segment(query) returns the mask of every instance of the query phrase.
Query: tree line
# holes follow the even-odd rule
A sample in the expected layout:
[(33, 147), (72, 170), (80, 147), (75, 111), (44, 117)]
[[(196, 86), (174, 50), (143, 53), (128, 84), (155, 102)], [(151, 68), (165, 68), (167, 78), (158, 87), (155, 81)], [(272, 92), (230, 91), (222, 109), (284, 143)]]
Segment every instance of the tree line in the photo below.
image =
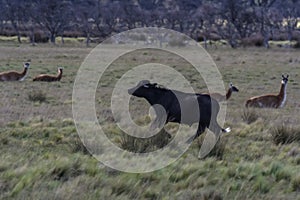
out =
[(257, 38), (259, 42), (267, 48), (269, 45), (269, 40), (300, 40), (300, 0), (182, 0), (50, 0), (0, 0), (0, 35), (14, 35), (18, 36), (18, 41), (21, 42), (21, 36), (28, 36), (32, 42), (39, 42), (42, 38), (55, 44), (57, 36), (86, 37), (86, 44), (89, 45), (93, 38), (105, 39), (113, 34), (128, 30), (133, 28), (154, 26), (172, 29), (186, 34), (199, 41), (217, 40), (221, 39), (225, 40), (233, 47), (238, 47), (242, 40), (245, 44), (252, 38)]

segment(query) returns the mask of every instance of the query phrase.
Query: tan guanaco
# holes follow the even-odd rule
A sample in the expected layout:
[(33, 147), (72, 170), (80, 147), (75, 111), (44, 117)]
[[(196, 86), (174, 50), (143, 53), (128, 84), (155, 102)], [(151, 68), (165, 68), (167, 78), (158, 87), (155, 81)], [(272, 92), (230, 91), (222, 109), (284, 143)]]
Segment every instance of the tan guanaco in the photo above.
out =
[(289, 76), (288, 74), (286, 77), (283, 75), (282, 74), (281, 86), (279, 94), (269, 94), (258, 96), (252, 97), (246, 101), (245, 107), (249, 107), (268, 108), (279, 108), (284, 106), (286, 101), (287, 96), (286, 93), (287, 84)]

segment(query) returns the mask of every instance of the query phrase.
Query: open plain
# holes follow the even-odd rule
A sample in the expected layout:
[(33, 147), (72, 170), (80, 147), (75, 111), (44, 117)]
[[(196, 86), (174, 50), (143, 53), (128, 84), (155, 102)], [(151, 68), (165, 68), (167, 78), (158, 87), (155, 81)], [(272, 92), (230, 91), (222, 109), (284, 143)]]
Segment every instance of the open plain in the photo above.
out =
[[(0, 82), (0, 199), (7, 199), (298, 199), (300, 195), (300, 82), (300, 51), (292, 48), (280, 48), (274, 45), (269, 49), (255, 47), (232, 49), (226, 46), (222, 46), (208, 50), (222, 75), (226, 89), (231, 81), (240, 90), (227, 101), (226, 127), (230, 126), (232, 131), (223, 135), (220, 142), (210, 156), (202, 161), (197, 158), (203, 137), (198, 138), (184, 155), (171, 165), (155, 172), (140, 174), (123, 173), (104, 166), (89, 154), (79, 138), (72, 117), (72, 94), (74, 82), (78, 68), (92, 49), (71, 41), (67, 44), (54, 46), (47, 44), (32, 46), (26, 43), (20, 45), (10, 41), (0, 41), (0, 71), (14, 70), (21, 71), (23, 62), (31, 61), (28, 77), (22, 82)], [(96, 105), (101, 103), (101, 109), (97, 110), (99, 122), (104, 124), (109, 136), (113, 142), (127, 150), (141, 152), (160, 148), (162, 140), (171, 140), (162, 134), (148, 141), (139, 142), (123, 135), (116, 126), (109, 110), (109, 91), (110, 81), (120, 77), (120, 70), (115, 73), (107, 73), (104, 77), (103, 84), (98, 86), (96, 97)], [(286, 105), (279, 109), (245, 109), (246, 98), (267, 93), (279, 93), (282, 74), (289, 74)], [(139, 124), (146, 124), (149, 120), (147, 116), (148, 106), (146, 102), (140, 99), (132, 99), (131, 111)], [(187, 70), (177, 60), (169, 61), (179, 66), (182, 73), (186, 73), (196, 92), (207, 92), (203, 80), (192, 72)], [(58, 66), (65, 68), (61, 82), (46, 83), (33, 82), (32, 78), (41, 73), (56, 74)], [(165, 57), (143, 52), (140, 57), (130, 57), (121, 65), (130, 66), (137, 60), (149, 59), (157, 63), (161, 62)], [(176, 127), (171, 124), (169, 128)]]

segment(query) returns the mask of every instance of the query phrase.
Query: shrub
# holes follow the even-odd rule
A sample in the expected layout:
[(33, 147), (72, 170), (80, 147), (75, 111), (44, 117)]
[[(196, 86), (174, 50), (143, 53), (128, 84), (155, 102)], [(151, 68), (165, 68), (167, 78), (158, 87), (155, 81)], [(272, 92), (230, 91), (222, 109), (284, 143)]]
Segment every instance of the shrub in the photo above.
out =
[(227, 141), (223, 140), (220, 139), (212, 150), (208, 155), (210, 157), (216, 157), (216, 158), (221, 160), (222, 158), (223, 160), (223, 156), (225, 151), (226, 142)]
[(242, 119), (245, 123), (250, 124), (256, 121), (259, 117), (259, 116), (255, 109), (247, 108), (249, 109), (244, 109), (241, 118), (242, 116)]
[(300, 40), (298, 40), (294, 45), (293, 47), (296, 48), (300, 48)]
[(171, 38), (169, 42), (168, 43), (169, 46), (174, 47), (185, 47), (186, 45), (186, 39), (183, 37), (179, 38)]
[(300, 41), (300, 31), (293, 31), (292, 34), (292, 40), (299, 41)]
[(129, 37), (131, 39), (134, 41), (146, 41), (147, 40), (146, 35), (142, 34), (130, 34)]
[(48, 43), (49, 41), (49, 37), (44, 33), (40, 31), (39, 32), (35, 32), (34, 34), (34, 38), (31, 34), (30, 37), (30, 39), (29, 37), (31, 43)]
[[(201, 155), (199, 154), (200, 158), (199, 156), (200, 159), (210, 157), (214, 157), (220, 160), (222, 159), (225, 151), (226, 144), (226, 140), (225, 140), (220, 137), (219, 139), (213, 148), (205, 157), (201, 157)], [(204, 136), (200, 136), (200, 138), (198, 140), (198, 148), (201, 149), (201, 147), (202, 147), (205, 136), (203, 135)]]
[(291, 182), (291, 186), (293, 191), (300, 192), (300, 175), (298, 175), (294, 177)]
[(63, 36), (66, 37), (76, 38), (79, 37), (84, 37), (84, 34), (81, 32), (77, 30), (71, 30), (67, 31), (64, 31)]
[(264, 41), (263, 37), (259, 34), (246, 38), (243, 38), (241, 41), (242, 46), (246, 47), (247, 46), (255, 46), (260, 47), (264, 45)]
[(88, 150), (80, 139), (81, 138), (76, 138), (71, 142), (69, 143), (71, 148), (71, 152), (73, 153), (77, 153), (78, 152), (82, 153), (86, 155), (89, 155), (90, 154)]
[(208, 192), (203, 192), (200, 199), (207, 200), (221, 200), (223, 199), (221, 195), (215, 191), (212, 191)]
[(205, 37), (202, 35), (197, 35), (195, 38), (196, 41), (199, 42), (205, 41), (204, 40)]
[(270, 189), (270, 185), (268, 181), (262, 176), (258, 176), (256, 179), (256, 180), (254, 184), (254, 191), (257, 191), (264, 194), (268, 193)]
[(277, 162), (273, 162), (270, 167), (269, 174), (270, 174), (274, 177), (277, 182), (283, 179), (285, 179), (289, 181), (291, 177), (291, 174), (289, 170), (285, 169), (283, 165), (281, 164), (283, 163)]
[(28, 93), (28, 97), (29, 101), (38, 102), (40, 102), (41, 103), (46, 101), (46, 93), (40, 90), (36, 91), (35, 90)]
[(161, 148), (168, 144), (171, 138), (171, 134), (167, 133), (163, 128), (159, 133), (149, 138), (139, 138), (131, 136), (126, 134), (122, 134), (120, 144), (122, 149), (126, 150), (131, 152), (140, 153), (150, 152)]
[(291, 143), (295, 141), (300, 141), (300, 131), (293, 128), (282, 125), (282, 126), (277, 127), (272, 129), (271, 132), (272, 137), (273, 141), (276, 145), (281, 144), (287, 144)]

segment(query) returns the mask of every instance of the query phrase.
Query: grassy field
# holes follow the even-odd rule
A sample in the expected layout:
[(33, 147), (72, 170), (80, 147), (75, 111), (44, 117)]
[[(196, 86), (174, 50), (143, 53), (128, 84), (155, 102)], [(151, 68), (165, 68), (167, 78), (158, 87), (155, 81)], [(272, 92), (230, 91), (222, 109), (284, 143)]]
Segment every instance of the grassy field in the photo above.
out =
[[(154, 172), (142, 174), (123, 173), (109, 168), (100, 163), (88, 153), (78, 136), (72, 118), (72, 92), (74, 80), (78, 69), (84, 59), (92, 49), (69, 44), (65, 46), (51, 46), (47, 44), (34, 46), (27, 44), (18, 45), (7, 41), (0, 44), (0, 72), (12, 69), (20, 71), (24, 61), (32, 61), (28, 77), (22, 82), (0, 82), (1, 91), (0, 116), (0, 199), (7, 199), (263, 199), (300, 199), (300, 115), (299, 91), (300, 65), (299, 50), (273, 47), (269, 49), (259, 48), (232, 49), (225, 47), (208, 50), (212, 57), (217, 64), (226, 85), (231, 82), (240, 89), (240, 93), (234, 93), (227, 106), (226, 126), (232, 127), (232, 132), (222, 136), (221, 142), (210, 156), (202, 161), (197, 158), (203, 137), (195, 141), (186, 153), (178, 160), (169, 166)], [(129, 145), (132, 139), (124, 137), (113, 122), (109, 109), (109, 95), (111, 91), (106, 87), (121, 75), (122, 69), (115, 73), (108, 73), (104, 78), (104, 85), (99, 85), (96, 100), (102, 108), (96, 111), (100, 122), (104, 123), (111, 139), (119, 146), (136, 151), (143, 151), (140, 146), (133, 147)], [(288, 73), (290, 77), (287, 89), (287, 98), (286, 107), (279, 109), (245, 109), (244, 104), (246, 99), (252, 96), (272, 92), (279, 92), (281, 73)], [(64, 74), (60, 83), (43, 83), (31, 82), (34, 76), (41, 73), (56, 73), (58, 65), (64, 67)], [(149, 120), (146, 116), (148, 109), (146, 102), (135, 98), (132, 102), (131, 110), (139, 124), (145, 124)], [(181, 72), (186, 73), (197, 92), (206, 92), (202, 79), (194, 74), (189, 68), (183, 68)], [(156, 62), (162, 61), (165, 57), (152, 54), (143, 54), (144, 56), (125, 59), (127, 63), (119, 63), (126, 66), (134, 65), (137, 60), (149, 58)], [(163, 134), (145, 144), (158, 148), (157, 142), (162, 139), (168, 141)], [(176, 65), (180, 65), (179, 60), (170, 60)]]

